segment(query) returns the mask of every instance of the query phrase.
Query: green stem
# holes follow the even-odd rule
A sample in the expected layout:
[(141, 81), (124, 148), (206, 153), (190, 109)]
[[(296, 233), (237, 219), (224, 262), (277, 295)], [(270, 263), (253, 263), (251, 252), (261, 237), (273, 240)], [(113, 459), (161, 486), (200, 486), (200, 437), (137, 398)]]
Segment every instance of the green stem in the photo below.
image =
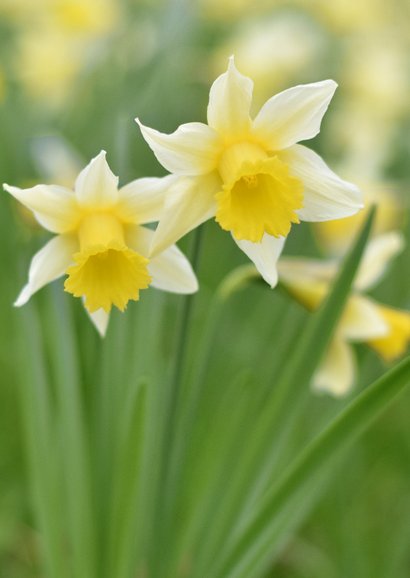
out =
[[(166, 558), (163, 554), (163, 550), (166, 546), (166, 540), (169, 516), (167, 514), (169, 508), (168, 497), (168, 488), (170, 477), (170, 466), (174, 449), (178, 411), (180, 403), (183, 376), (184, 372), (188, 337), (193, 310), (195, 295), (188, 295), (183, 300), (180, 312), (173, 366), (170, 379), (163, 394), (167, 395), (160, 450), (160, 469), (158, 479), (157, 505), (155, 510), (154, 531), (150, 556), (150, 563), (152, 570), (152, 575), (161, 578), (163, 565)], [(202, 232), (203, 227), (199, 227), (194, 231), (191, 260), (194, 271), (198, 268), (203, 233)]]

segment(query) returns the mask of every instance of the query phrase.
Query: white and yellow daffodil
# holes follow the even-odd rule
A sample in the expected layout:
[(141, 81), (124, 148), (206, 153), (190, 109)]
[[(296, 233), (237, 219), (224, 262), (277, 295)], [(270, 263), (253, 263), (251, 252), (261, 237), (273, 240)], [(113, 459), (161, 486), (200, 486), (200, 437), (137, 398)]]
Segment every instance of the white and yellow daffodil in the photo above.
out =
[[(350, 342), (364, 342), (372, 348), (387, 362), (394, 360), (405, 352), (410, 338), (410, 312), (399, 310), (380, 304), (361, 293), (370, 289), (379, 281), (385, 272), (389, 262), (403, 247), (403, 237), (396, 232), (390, 232), (373, 239), (368, 245), (356, 278), (353, 292), (349, 298), (325, 356), (314, 376), (312, 385), (315, 389), (328, 392), (336, 396), (341, 396), (347, 393), (354, 384), (355, 374), (355, 360)], [(329, 261), (321, 261), (312, 259), (282, 258), (278, 264), (279, 278), (290, 294), (310, 311), (317, 309), (327, 294), (331, 283), (337, 274), (339, 262), (335, 260)]]
[(137, 179), (118, 190), (118, 178), (111, 171), (105, 158), (106, 152), (102, 151), (79, 173), (73, 190), (57, 185), (38, 185), (26, 190), (4, 184), (5, 189), (32, 212), (43, 227), (56, 235), (33, 258), (30, 267), (28, 281), (15, 302), (16, 307), (24, 305), (34, 293), (50, 282), (66, 274), (65, 291), (82, 298), (86, 309), (101, 335), (105, 334), (112, 305), (124, 312), (129, 300), (139, 300), (139, 291), (151, 286), (164, 290), (179, 293), (193, 293), (198, 287), (196, 278), (188, 261), (176, 246), (167, 246), (153, 258), (149, 259), (150, 247), (154, 232), (140, 225), (158, 220), (162, 208), (164, 193), (175, 177)]
[(314, 151), (296, 143), (313, 137), (319, 132), (321, 121), (336, 88), (336, 83), (331, 80), (295, 87), (280, 93), (268, 100), (253, 120), (250, 116), (253, 81), (239, 73), (231, 56), (227, 72), (218, 77), (211, 88), (207, 113), (208, 124), (195, 122), (181, 125), (173, 134), (163, 134), (138, 122), (145, 139), (162, 165), (180, 178), (168, 192), (160, 222), (153, 241), (153, 254), (172, 243), (203, 222), (213, 217), (224, 230), (230, 231), (237, 244), (254, 263), (265, 280), (273, 287), (277, 281), (276, 262), (292, 224), (301, 221), (320, 221), (345, 217), (356, 213), (362, 206), (361, 192), (353, 185), (340, 179)]

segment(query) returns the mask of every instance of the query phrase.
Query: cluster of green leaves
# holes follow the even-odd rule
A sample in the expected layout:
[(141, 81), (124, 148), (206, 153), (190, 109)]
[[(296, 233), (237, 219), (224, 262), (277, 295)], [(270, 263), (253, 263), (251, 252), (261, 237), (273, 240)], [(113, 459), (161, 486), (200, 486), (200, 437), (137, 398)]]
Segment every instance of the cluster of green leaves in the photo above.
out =
[[(283, 304), (263, 286), (254, 291), (267, 293), (272, 305), (272, 323), (277, 327), (263, 348), (257, 334), (248, 335), (242, 346), (257, 341), (241, 368), (229, 361), (235, 345), (230, 299), (221, 298), (221, 292), (176, 300), (152, 291), (123, 318), (116, 315), (107, 340), (101, 345), (91, 326), (76, 318), (75, 304), (56, 287), (18, 315), (17, 345), (18, 357), (17, 380), (22, 403), (35, 522), (39, 535), (40, 567), (46, 576), (131, 578), (136, 575), (163, 578), (176, 576), (229, 578), (262, 577), (291, 534), (318, 500), (340, 453), (365, 430), (410, 380), (410, 358), (401, 363), (330, 418), (326, 416), (311, 443), (294, 443), (293, 431), (306, 408), (307, 386), (341, 312), (369, 232), (370, 221), (346, 261), (329, 298), (319, 312), (307, 320), (296, 317), (292, 308), (282, 314)], [(199, 251), (200, 230), (194, 239), (194, 262)], [(256, 367), (257, 351), (264, 366), (264, 379)], [(218, 333), (233, 332), (229, 343), (221, 341)], [(236, 327), (253, 331), (243, 318)], [(281, 347), (277, 358), (267, 353)]]

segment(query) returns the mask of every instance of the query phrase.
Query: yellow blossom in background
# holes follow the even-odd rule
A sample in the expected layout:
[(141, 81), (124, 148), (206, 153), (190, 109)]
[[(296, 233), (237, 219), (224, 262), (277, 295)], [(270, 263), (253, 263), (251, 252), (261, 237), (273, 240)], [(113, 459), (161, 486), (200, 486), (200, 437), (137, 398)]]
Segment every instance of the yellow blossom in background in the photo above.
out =
[(357, 187), (339, 178), (315, 152), (297, 143), (314, 137), (320, 131), (320, 125), (337, 85), (331, 80), (293, 87), (270, 98), (262, 107), (254, 119), (250, 116), (253, 82), (237, 70), (232, 56), (226, 72), (216, 79), (211, 88), (207, 112), (208, 124), (194, 122), (181, 125), (175, 132), (169, 135), (145, 126), (137, 119), (143, 135), (159, 161), (165, 168), (180, 178), (167, 193), (162, 216), (153, 241), (153, 253), (174, 242), (203, 222), (213, 217), (224, 230), (229, 231), (237, 244), (254, 263), (267, 283), (274, 287), (277, 281), (276, 262), (292, 224), (301, 221), (319, 221), (344, 217), (354, 214), (363, 206), (361, 194)]
[(376, 183), (371, 184), (359, 182), (364, 195), (365, 205), (365, 209), (352, 216), (342, 219), (316, 223), (313, 224), (314, 231), (321, 248), (324, 252), (329, 254), (340, 255), (344, 254), (351, 240), (353, 240), (365, 221), (371, 206), (374, 204), (378, 207), (373, 229), (375, 235), (400, 228), (403, 224), (404, 219), (403, 202), (398, 193), (390, 184)]
[(72, 93), (74, 81), (82, 65), (84, 56), (80, 45), (63, 36), (57, 31), (50, 29), (36, 29), (21, 36), (18, 45), (15, 63), (17, 76), (30, 97), (40, 101), (45, 101), (52, 105), (63, 104)]
[(333, 0), (329, 2), (326, 0), (291, 0), (290, 3), (302, 7), (316, 15), (317, 18), (325, 23), (334, 34), (343, 34), (355, 32), (362, 32), (366, 30), (377, 28), (383, 28), (390, 19), (393, 10), (392, 7), (396, 0), (388, 3), (383, 0)]
[[(346, 395), (353, 386), (355, 379), (355, 362), (351, 342), (362, 342), (374, 349), (385, 361), (389, 362), (404, 354), (410, 340), (410, 312), (398, 310), (378, 303), (362, 293), (374, 287), (385, 274), (389, 263), (403, 248), (404, 242), (402, 236), (396, 232), (390, 232), (373, 239), (367, 247), (354, 284), (354, 289), (346, 305), (329, 347), (313, 379), (312, 385), (315, 389), (328, 392), (336, 396)], [(278, 263), (279, 279), (292, 296), (310, 311), (316, 310), (325, 298), (338, 271), (339, 260), (321, 261), (313, 259), (283, 258)]]
[[(296, 80), (320, 73), (320, 60), (324, 50), (324, 36), (321, 30), (301, 14), (279, 13), (263, 19), (251, 20), (244, 20), (230, 36), (227, 41), (218, 48), (214, 60), (213, 70), (220, 70), (228, 55), (235, 53), (237, 60), (241, 62), (241, 67), (245, 73), (250, 72), (255, 82), (254, 103), (261, 105), (272, 93), (281, 90)], [(274, 66), (271, 62), (274, 53)], [(294, 42), (297, 37), (299, 42)]]
[(84, 2), (77, 0), (42, 0), (36, 3), (19, 0), (12, 10), (5, 11), (15, 24), (15, 47), (12, 58), (16, 76), (30, 97), (40, 102), (56, 106), (63, 104), (72, 93), (78, 76), (85, 67), (95, 61), (100, 43), (105, 40), (114, 31), (120, 20), (121, 13), (117, 3), (112, 0), (88, 0)]
[(103, 150), (77, 177), (74, 191), (59, 185), (39, 185), (25, 190), (4, 184), (5, 189), (34, 213), (35, 217), (44, 228), (56, 234), (34, 257), (30, 266), (28, 282), (21, 292), (15, 304), (19, 306), (24, 305), (34, 293), (50, 282), (66, 273), (65, 290), (77, 297), (81, 297), (92, 320), (101, 334), (105, 334), (112, 305), (124, 312), (129, 300), (138, 300), (140, 291), (151, 286), (178, 293), (191, 293), (197, 291), (197, 281), (189, 263), (181, 252), (174, 246), (167, 246), (152, 259), (148, 258), (154, 232), (140, 225), (157, 220), (162, 208), (164, 194), (174, 177), (137, 179), (118, 190), (118, 178), (110, 170)]

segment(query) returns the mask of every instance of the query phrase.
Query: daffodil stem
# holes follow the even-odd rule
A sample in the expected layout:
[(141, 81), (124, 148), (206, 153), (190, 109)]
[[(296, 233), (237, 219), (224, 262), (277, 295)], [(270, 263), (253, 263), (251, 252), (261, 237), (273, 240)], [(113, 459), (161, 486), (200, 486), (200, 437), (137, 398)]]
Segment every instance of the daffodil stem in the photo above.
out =
[[(168, 414), (167, 426), (165, 430), (169, 429), (170, 434), (173, 427), (174, 418), (180, 395), (180, 391), (181, 379), (184, 368), (185, 357), (187, 336), (189, 329), (195, 295), (189, 295), (183, 300), (177, 336), (177, 342), (175, 356), (175, 363), (169, 384), (170, 398), (170, 404)], [(202, 226), (195, 230), (193, 242), (191, 261), (194, 270), (197, 270), (199, 263), (202, 235)], [(171, 438), (163, 438), (167, 441)]]
[[(167, 385), (167, 390), (163, 392), (167, 397), (162, 434), (160, 469), (158, 480), (158, 496), (154, 524), (155, 538), (151, 555), (152, 576), (161, 576), (162, 561), (166, 558), (158, 554), (157, 543), (161, 550), (165, 545), (167, 526), (164, 522), (164, 513), (167, 508), (167, 488), (169, 479), (171, 459), (173, 455), (176, 429), (176, 421), (181, 394), (181, 389), (185, 364), (188, 337), (192, 315), (195, 295), (188, 295), (182, 302), (176, 335), (176, 345), (171, 375)], [(192, 244), (191, 263), (195, 271), (198, 269), (203, 234), (201, 226), (194, 231)]]

